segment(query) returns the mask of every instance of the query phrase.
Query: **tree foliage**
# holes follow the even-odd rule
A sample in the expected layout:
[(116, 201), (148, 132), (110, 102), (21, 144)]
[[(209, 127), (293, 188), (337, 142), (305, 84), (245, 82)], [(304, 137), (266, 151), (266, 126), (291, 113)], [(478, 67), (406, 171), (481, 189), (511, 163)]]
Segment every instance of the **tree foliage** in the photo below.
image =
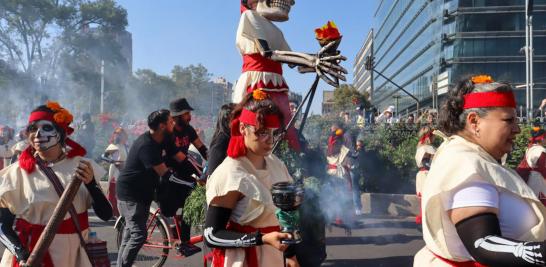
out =
[(366, 108), (370, 107), (371, 105), (368, 99), (368, 93), (360, 93), (354, 86), (346, 84), (342, 84), (334, 90), (334, 111), (338, 112), (343, 111), (350, 111), (355, 110), (356, 106), (362, 105)]
[(31, 1), (13, 0), (2, 0), (0, 4), (0, 55), (32, 77), (44, 76), (49, 77), (55, 73), (59, 57), (64, 49), (70, 50), (78, 47), (76, 41), (82, 31), (92, 26), (98, 27), (101, 31), (110, 32), (123, 30), (127, 24), (127, 12), (112, 0), (87, 1), (83, 0), (35, 0)]

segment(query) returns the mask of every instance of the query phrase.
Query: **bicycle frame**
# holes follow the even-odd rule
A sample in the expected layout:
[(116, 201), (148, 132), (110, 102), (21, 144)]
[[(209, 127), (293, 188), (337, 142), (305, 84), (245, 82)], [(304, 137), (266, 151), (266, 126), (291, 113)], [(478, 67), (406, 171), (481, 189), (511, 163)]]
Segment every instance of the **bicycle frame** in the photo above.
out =
[[(144, 244), (144, 246), (150, 247), (161, 248), (165, 248), (174, 249), (174, 242), (179, 241), (181, 236), (180, 221), (181, 221), (178, 216), (174, 216), (175, 227), (177, 235), (177, 238), (172, 238), (170, 229), (171, 230), (170, 226), (167, 222), (166, 218), (162, 215), (160, 210), (158, 207), (153, 213), (153, 214), (147, 225), (148, 232), (153, 232), (155, 229), (155, 223), (153, 227), (152, 224), (158, 216), (160, 223), (164, 225), (165, 229), (167, 229), (167, 234), (169, 246), (161, 245)], [(189, 243), (193, 245), (198, 243), (203, 242), (203, 235), (199, 235), (190, 237)]]

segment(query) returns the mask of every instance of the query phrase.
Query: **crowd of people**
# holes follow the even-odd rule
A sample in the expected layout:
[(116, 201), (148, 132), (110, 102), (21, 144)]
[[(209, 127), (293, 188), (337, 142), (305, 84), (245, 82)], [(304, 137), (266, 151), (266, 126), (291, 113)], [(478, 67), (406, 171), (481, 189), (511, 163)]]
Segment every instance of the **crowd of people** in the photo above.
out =
[[(206, 184), (206, 220), (203, 234), (206, 245), (213, 248), (213, 266), (234, 266), (243, 262), (250, 266), (278, 266), (284, 258), (289, 266), (299, 266), (295, 246), (284, 244), (282, 240), (292, 238), (290, 233), (281, 232), (270, 190), (273, 184), (280, 182), (294, 182), (284, 163), (271, 152), (285, 121), (283, 113), (264, 91), (257, 89), (247, 94), (239, 104), (225, 104), (220, 110), (209, 150), (190, 123), (192, 107), (185, 98), (173, 99), (168, 109), (155, 110), (147, 118), (148, 129), (128, 146), (128, 133), (121, 126), (115, 129), (101, 158), (111, 164), (108, 173), (91, 159), (83, 157), (87, 149), (71, 139), (73, 118), (70, 112), (55, 102), (49, 102), (31, 111), (26, 129), (20, 133), (18, 142), (13, 141), (13, 131), (6, 127), (0, 129), (3, 144), (9, 149), (2, 150), (6, 164), (0, 172), (0, 240), (7, 249), (2, 258), (2, 266), (23, 266), (60, 199), (55, 187), (65, 188), (73, 177), (83, 181), (73, 203), (74, 214), (66, 215), (44, 259), (45, 266), (92, 266), (80, 239), (86, 239), (89, 231), (88, 209), (92, 207), (99, 218), (107, 221), (114, 216), (123, 216), (126, 222), (117, 260), (119, 266), (131, 266), (146, 239), (146, 223), (151, 203), (156, 200), (165, 216), (179, 216), (187, 198), (196, 186)], [(544, 265), (545, 236), (546, 165), (545, 130), (538, 126), (532, 128), (528, 149), (517, 171), (503, 165), (514, 144), (515, 135), (520, 133), (515, 110), (515, 101), (510, 83), (495, 82), (489, 77), (477, 76), (461, 82), (453, 89), (439, 112), (438, 124), (434, 125), (432, 113), (425, 113), (430, 122), (421, 125), (415, 159), (418, 168), (416, 178), (416, 194), (421, 200), (421, 213), (415, 220), (422, 225), (426, 246), (416, 254), (414, 266), (509, 266)], [(343, 126), (351, 116), (345, 116), (331, 126), (326, 150), (328, 186), (334, 193), (339, 208), (328, 214), (327, 223), (351, 225), (362, 211), (359, 187), (360, 176), (355, 170), (362, 161), (363, 142), (349, 133)], [(180, 217), (182, 237), (177, 252), (188, 257), (202, 250), (189, 242), (190, 224)], [(96, 181), (106, 175), (109, 183), (107, 197)], [(387, 109), (382, 120), (388, 123), (391, 111)], [(208, 161), (205, 171), (198, 157)], [(440, 147), (435, 147), (437, 138), (444, 140)]]

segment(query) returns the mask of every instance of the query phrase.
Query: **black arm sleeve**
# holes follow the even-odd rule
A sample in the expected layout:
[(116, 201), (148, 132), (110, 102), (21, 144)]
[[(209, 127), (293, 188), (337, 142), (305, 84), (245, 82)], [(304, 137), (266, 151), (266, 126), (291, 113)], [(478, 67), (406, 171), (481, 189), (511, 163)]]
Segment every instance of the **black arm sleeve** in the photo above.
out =
[(223, 134), (219, 134), (216, 138), (212, 140), (210, 146), (210, 150), (206, 174), (206, 177), (210, 176), (214, 171), (223, 161), (227, 156), (227, 150), (229, 142), (229, 136)]
[(107, 199), (98, 185), (94, 178), (90, 183), (85, 185), (90, 194), (92, 198), (92, 206), (96, 215), (104, 221), (108, 221), (113, 215), (112, 207), (110, 203)]
[(10, 212), (8, 208), (0, 208), (0, 242), (14, 255), (15, 255), (18, 261), (26, 260), (28, 258), (29, 254), (28, 250), (25, 249), (21, 243), (16, 233), (13, 229), (13, 224), (15, 219), (15, 215)]
[(199, 148), (198, 149), (198, 150), (201, 156), (206, 160), (208, 160), (208, 155), (207, 151), (208, 151), (206, 146), (204, 144)]
[(214, 248), (239, 248), (257, 246), (263, 244), (262, 239), (262, 235), (259, 231), (249, 234), (232, 231), (226, 229), (232, 210), (226, 208), (211, 206), (209, 206), (207, 212), (204, 233), (205, 244), (209, 247)]
[(489, 266), (545, 266), (545, 259), (546, 251), (544, 242), (524, 242), (502, 237), (499, 222), (497, 216), (492, 213), (485, 213), (469, 217), (459, 222), (455, 225), (457, 232), (465, 247), (473, 258), (481, 264)]

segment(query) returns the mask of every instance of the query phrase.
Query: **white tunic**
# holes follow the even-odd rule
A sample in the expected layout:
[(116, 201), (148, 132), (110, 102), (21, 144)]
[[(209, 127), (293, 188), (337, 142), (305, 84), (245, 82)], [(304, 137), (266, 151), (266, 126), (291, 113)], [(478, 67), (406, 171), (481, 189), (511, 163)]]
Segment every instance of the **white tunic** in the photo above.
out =
[[(243, 199), (239, 200), (232, 212), (230, 220), (241, 225), (251, 226), (255, 228), (261, 228), (280, 225), (275, 215), (276, 208), (273, 203), (270, 191), (273, 184), (280, 182), (291, 182), (292, 179), (285, 165), (275, 155), (271, 155), (266, 158), (266, 170), (259, 170), (255, 169), (250, 161), (245, 157), (241, 157), (236, 159), (228, 157), (218, 166), (208, 180), (206, 187), (206, 197), (208, 205), (216, 197), (225, 195), (231, 191), (237, 191), (244, 195)], [(282, 265), (282, 253), (273, 247), (268, 245), (256, 246), (258, 261), (259, 267), (276, 267)], [(235, 267), (245, 267), (245, 251), (241, 248), (235, 249), (226, 249), (224, 266)]]
[[(546, 198), (546, 181), (541, 173), (535, 170), (531, 170), (528, 178), (527, 183), (529, 186), (535, 193), (539, 198)], [(542, 154), (546, 152), (546, 148), (538, 144), (536, 144), (527, 149), (525, 156), (528, 165), (532, 168), (537, 168), (538, 161)], [(544, 166), (541, 167), (544, 168)]]
[[(15, 214), (17, 218), (21, 218), (32, 224), (46, 225), (53, 213), (55, 207), (59, 201), (59, 197), (50, 181), (47, 177), (38, 167), (30, 174), (20, 168), (17, 162), (0, 171), (1, 182), (0, 187), (0, 207), (9, 209), (11, 213)], [(91, 266), (83, 248), (81, 248), (78, 234), (56, 234), (49, 248), (49, 252), (55, 267)], [(75, 170), (81, 158), (91, 162), (95, 177), (102, 177), (106, 172), (92, 160), (79, 157), (74, 158), (62, 160), (56, 163), (51, 167), (65, 188), (71, 180)], [(82, 184), (73, 202), (77, 214), (82, 213), (86, 211), (90, 208), (92, 199), (89, 193), (83, 184)], [(13, 255), (6, 249), (0, 262), (0, 266), (11, 267), (12, 265)], [(88, 231), (84, 230), (82, 234), (86, 239)], [(70, 218), (70, 214), (66, 213), (65, 220)]]
[[(282, 31), (272, 22), (268, 20), (253, 10), (248, 10), (242, 13), (237, 31), (236, 40), (236, 45), (241, 55), (248, 55), (263, 52), (257, 39), (266, 40), (271, 50), (289, 51), (291, 50), (283, 35)], [(275, 86), (279, 85), (286, 84), (284, 78), (279, 74), (271, 72), (259, 71), (246, 71), (241, 74), (234, 87), (234, 92), (232, 98), (232, 103), (240, 103), (245, 94), (248, 87), (256, 84), (261, 81), (266, 85), (271, 83)], [(274, 91), (287, 91), (289, 88), (279, 88)]]

